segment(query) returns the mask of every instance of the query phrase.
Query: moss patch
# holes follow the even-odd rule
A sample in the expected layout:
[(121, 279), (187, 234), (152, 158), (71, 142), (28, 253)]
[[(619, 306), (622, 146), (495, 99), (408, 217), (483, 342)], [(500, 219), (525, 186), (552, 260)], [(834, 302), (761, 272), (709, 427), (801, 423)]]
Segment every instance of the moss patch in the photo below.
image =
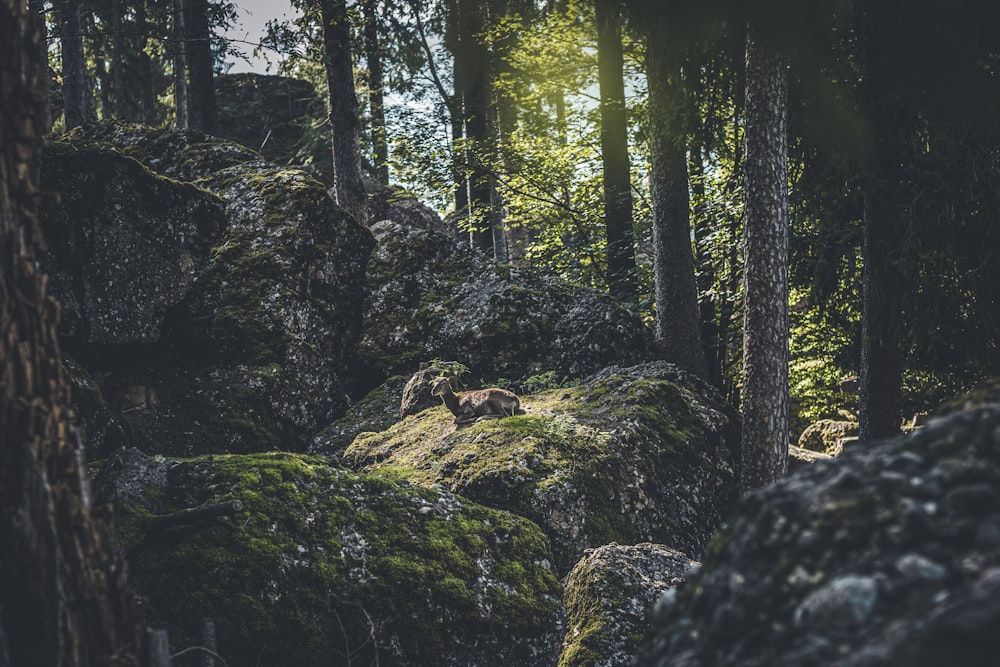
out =
[(681, 382), (669, 380), (665, 374), (631, 369), (566, 389), (557, 389), (521, 397), (525, 414), (456, 428), (443, 405), (407, 418), (382, 433), (361, 433), (344, 454), (345, 462), (357, 470), (385, 472), (427, 486), (437, 484), (482, 503), (516, 512), (535, 521), (551, 536), (558, 570), (567, 572), (585, 548), (612, 542), (658, 541), (696, 553), (735, 500), (734, 445), (737, 432), (728, 407), (696, 395)]
[[(156, 622), (167, 624), (176, 647), (194, 641), (197, 622), (206, 615), (217, 623), (220, 651), (231, 664), (325, 665), (345, 660), (347, 650), (358, 652), (350, 658), (366, 664), (377, 654), (382, 664), (432, 664), (436, 656), (454, 655), (464, 643), (493, 648), (518, 663), (551, 643), (557, 629), (560, 587), (554, 573), (544, 566), (548, 542), (538, 529), (526, 520), (465, 501), (442, 492), (332, 468), (319, 458), (277, 453), (203, 458), (176, 462), (169, 473), (169, 487), (156, 511), (162, 513), (238, 497), (245, 509), (237, 516), (172, 536), (139, 554), (133, 565), (134, 578), (147, 597)], [(466, 664), (493, 664), (482, 656)]]

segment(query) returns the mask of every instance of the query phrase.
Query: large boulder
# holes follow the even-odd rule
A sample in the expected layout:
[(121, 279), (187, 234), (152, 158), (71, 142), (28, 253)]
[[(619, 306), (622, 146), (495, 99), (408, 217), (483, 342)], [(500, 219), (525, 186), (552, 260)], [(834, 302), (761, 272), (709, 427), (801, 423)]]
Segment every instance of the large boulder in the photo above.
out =
[(634, 367), (609, 369), (577, 386), (521, 396), (522, 415), (456, 428), (451, 414), (441, 405), (410, 417), (381, 433), (361, 433), (344, 454), (344, 463), (362, 471), (388, 471), (425, 486), (437, 485), (486, 505), (506, 509), (534, 520), (551, 537), (557, 570), (564, 575), (587, 549), (614, 542), (630, 544), (646, 541), (663, 543), (697, 556), (736, 502), (736, 469), (739, 433), (736, 416), (712, 388), (665, 363), (659, 362)]
[(712, 545), (699, 575), (690, 580), (658, 622), (640, 664), (692, 667), (733, 665), (781, 667), (837, 666), (842, 667), (935, 667), (946, 664), (980, 667), (995, 665), (1000, 651), (1000, 457), (1000, 404), (932, 420), (922, 431), (877, 446), (849, 449), (839, 459), (816, 463), (743, 500), (738, 513)]
[[(73, 148), (52, 155), (53, 161), (98, 142), (124, 153), (171, 180), (178, 191), (209, 191), (203, 196), (225, 204), (225, 225), (203, 264), (196, 268), (187, 291), (177, 289), (176, 302), (164, 313), (155, 346), (149, 349), (134, 346), (73, 350), (77, 359), (91, 371), (105, 373), (113, 390), (137, 386), (154, 388), (159, 399), (156, 407), (126, 414), (138, 443), (152, 451), (178, 455), (212, 452), (260, 451), (275, 448), (305, 450), (309, 436), (345, 413), (353, 387), (355, 346), (359, 337), (366, 261), (374, 242), (369, 232), (329, 198), (323, 185), (301, 170), (278, 168), (247, 149), (195, 132), (172, 132), (133, 125), (103, 124), (74, 130), (65, 137)], [(122, 317), (117, 311), (132, 300), (128, 282), (116, 286), (116, 298), (99, 302), (112, 322)], [(107, 205), (113, 208), (141, 207), (141, 194), (125, 191)], [(177, 233), (180, 243), (189, 234), (183, 231)]]
[(683, 554), (662, 545), (645, 543), (633, 546), (612, 544), (588, 551), (566, 578), (564, 600), (568, 616), (567, 634), (558, 667), (625, 667), (634, 663), (640, 643), (650, 624), (654, 607), (659, 597), (679, 585), (698, 564)]
[(55, 142), (46, 147), (41, 165), (41, 188), (59, 195), (45, 198), (40, 212), (47, 249), (42, 265), (62, 306), (60, 334), (80, 342), (109, 345), (158, 342), (167, 312), (184, 300), (209, 261), (212, 246), (219, 242), (225, 222), (220, 198), (191, 184), (182, 184), (155, 174), (136, 161), (107, 146)]
[(294, 665), (301, 667), (341, 664), (476, 666), (501, 665), (551, 666), (557, 658), (564, 628), (559, 582), (550, 568), (547, 541), (533, 523), (505, 512), (488, 509), (441, 490), (427, 489), (329, 467), (323, 460), (289, 453), (226, 455), (181, 460), (147, 457), (134, 450), (122, 450), (103, 464), (94, 485), (97, 497), (115, 502), (117, 529), (129, 558), (130, 581), (139, 591), (150, 625), (167, 628), (174, 652), (200, 643), (199, 631), (206, 617), (215, 623), (218, 653), (231, 665)]
[(488, 263), (466, 246), (444, 235), (384, 221), (372, 226), (378, 243), (368, 263), (368, 295), (359, 350), (363, 360), (383, 375), (412, 371), (419, 361), (436, 358), (456, 360), (469, 368), (473, 377), (520, 379), (546, 371), (555, 371), (564, 376), (579, 378), (612, 364), (631, 365), (653, 357), (650, 334), (638, 317), (601, 292), (542, 278), (513, 268)]
[(832, 456), (837, 456), (843, 451), (845, 441), (856, 438), (858, 434), (858, 423), (853, 421), (824, 419), (813, 423), (804, 430), (799, 438), (798, 443), (799, 448), (822, 453)]

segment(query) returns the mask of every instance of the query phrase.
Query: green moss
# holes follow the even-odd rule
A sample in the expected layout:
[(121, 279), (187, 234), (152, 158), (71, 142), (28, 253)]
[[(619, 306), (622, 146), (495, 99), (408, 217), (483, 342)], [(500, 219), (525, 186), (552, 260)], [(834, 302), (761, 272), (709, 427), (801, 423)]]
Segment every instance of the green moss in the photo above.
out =
[[(442, 511), (438, 492), (413, 486), (403, 487), (389, 479), (355, 474), (328, 467), (321, 459), (281, 453), (197, 458), (179, 462), (172, 470), (167, 511), (238, 497), (245, 510), (231, 519), (184, 534), (166, 549), (147, 553), (132, 567), (160, 623), (169, 624), (174, 642), (193, 641), (194, 621), (208, 615), (217, 623), (221, 653), (233, 664), (272, 664), (326, 665), (346, 643), (360, 648), (371, 631), (365, 612), (377, 626), (379, 642), (397, 641), (407, 655), (431, 657), (445, 652), (451, 623), (487, 633), (491, 623), (511, 633), (537, 633), (542, 619), (554, 620), (560, 587), (552, 572), (536, 564), (547, 552), (546, 541), (536, 527), (517, 517), (462, 501), (461, 507)], [(484, 552), (494, 560), (489, 575), (503, 584), (481, 591)], [(494, 602), (488, 619), (480, 612), (482, 594)]]

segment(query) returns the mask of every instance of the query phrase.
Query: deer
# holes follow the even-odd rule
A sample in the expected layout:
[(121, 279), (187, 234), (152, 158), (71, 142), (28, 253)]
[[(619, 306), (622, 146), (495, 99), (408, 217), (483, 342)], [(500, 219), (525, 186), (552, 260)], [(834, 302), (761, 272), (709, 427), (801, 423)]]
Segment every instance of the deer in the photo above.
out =
[(512, 392), (497, 388), (467, 391), (455, 394), (448, 377), (438, 377), (432, 382), (431, 395), (440, 396), (444, 404), (455, 417), (454, 424), (459, 425), (490, 419), (498, 419), (512, 416), (520, 409), (520, 399)]

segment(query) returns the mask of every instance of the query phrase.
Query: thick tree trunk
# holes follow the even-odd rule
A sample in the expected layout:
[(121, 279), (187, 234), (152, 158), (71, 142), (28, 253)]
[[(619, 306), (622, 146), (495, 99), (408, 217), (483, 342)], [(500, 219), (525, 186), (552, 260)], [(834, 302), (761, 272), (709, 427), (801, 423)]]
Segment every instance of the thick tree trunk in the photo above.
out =
[(79, 440), (72, 424), (68, 385), (62, 373), (57, 335), (58, 306), (47, 293), (45, 277), (36, 271), (36, 258), (42, 242), (37, 219), (38, 185), (38, 153), (45, 130), (47, 73), (41, 14), (26, 14), (23, 0), (0, 0), (0, 153), (0, 288), (5, 296), (0, 301), (0, 589), (0, 664), (21, 667), (59, 665), (70, 667), (135, 664), (138, 644), (133, 601), (125, 586), (124, 571), (106, 513), (99, 515), (90, 505)]
[(177, 129), (185, 129), (189, 126), (188, 107), (188, 100), (187, 31), (185, 27), (185, 0), (172, 0), (172, 35), (174, 44), (173, 59), (173, 92), (175, 111), (175, 125)]
[(365, 190), (362, 179), (359, 141), (360, 135), (360, 124), (353, 72), (353, 63), (350, 45), (350, 26), (345, 0), (320, 0), (325, 52), (325, 61), (328, 89), (328, 113), (331, 130), (331, 138), (334, 172), (334, 190), (338, 204), (347, 210), (360, 222), (365, 223), (368, 217)]
[(59, 10), (61, 29), (64, 118), (66, 129), (80, 126), (96, 119), (91, 112), (92, 103), (89, 99), (91, 95), (85, 64), (80, 5), (78, 2), (65, 2)]
[(626, 112), (624, 89), (620, 10), (615, 0), (595, 0), (595, 13), (598, 37), (598, 61), (600, 97), (600, 134), (603, 168), (605, 219), (607, 242), (607, 279), (611, 295), (619, 301), (629, 305), (637, 304), (638, 282), (635, 255)]
[(741, 490), (744, 494), (772, 483), (783, 475), (787, 467), (789, 422), (788, 349), (788, 204), (787, 181), (787, 59), (760, 42), (751, 23), (747, 31), (746, 72), (745, 184), (746, 192), (744, 265), (744, 341), (741, 407), (743, 423), (742, 442)]
[(383, 185), (389, 185), (388, 151), (384, 99), (384, 89), (381, 46), (378, 21), (377, 0), (364, 0), (363, 6), (365, 23), (364, 28), (364, 39), (369, 78), (368, 85), (369, 106), (371, 121), (372, 160), (378, 182)]
[(708, 370), (700, 335), (700, 321), (691, 245), (690, 204), (684, 131), (680, 117), (680, 63), (672, 58), (668, 47), (659, 35), (646, 40), (647, 47), (646, 58), (647, 67), (653, 224), (654, 276), (656, 299), (655, 339), (664, 359), (703, 378), (708, 379)]
[(208, 0), (185, 0), (184, 24), (187, 43), (188, 91), (187, 95), (188, 111), (188, 127), (213, 135), (217, 130), (217, 108), (214, 84), (214, 70), (211, 43), (211, 33), (208, 17)]

